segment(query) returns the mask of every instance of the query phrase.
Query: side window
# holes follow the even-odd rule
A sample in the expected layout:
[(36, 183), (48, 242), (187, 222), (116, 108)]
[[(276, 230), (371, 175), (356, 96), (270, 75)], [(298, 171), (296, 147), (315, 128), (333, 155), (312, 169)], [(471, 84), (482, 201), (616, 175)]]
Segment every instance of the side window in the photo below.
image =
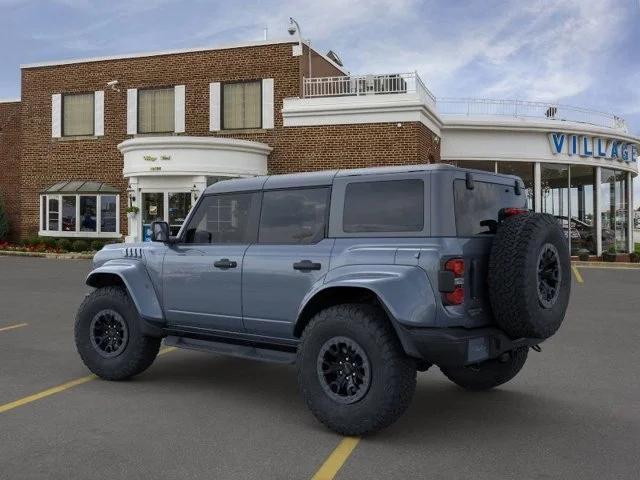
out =
[(368, 182), (356, 182), (348, 184), (346, 188), (343, 215), (343, 229), (344, 233), (377, 232), (421, 232), (424, 227), (424, 182), (419, 179), (408, 179), (404, 180), (395, 180)]
[(316, 243), (324, 238), (329, 198), (329, 188), (311, 188), (307, 189), (296, 189), (269, 191), (265, 191), (263, 195), (262, 208), (259, 230), (259, 243), (274, 244), (309, 244)]
[(255, 193), (234, 193), (230, 194), (211, 195), (204, 198), (195, 211), (186, 229), (184, 239), (185, 243), (202, 244), (226, 244), (249, 243), (254, 241), (255, 221), (251, 222), (251, 211), (258, 197)]

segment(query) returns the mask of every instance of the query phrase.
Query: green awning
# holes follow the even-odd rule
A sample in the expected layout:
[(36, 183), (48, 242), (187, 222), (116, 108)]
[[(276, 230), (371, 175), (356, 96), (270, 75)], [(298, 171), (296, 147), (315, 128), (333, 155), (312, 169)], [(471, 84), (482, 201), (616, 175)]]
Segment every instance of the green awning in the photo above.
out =
[(71, 181), (59, 182), (41, 191), (42, 194), (56, 193), (65, 194), (63, 193), (84, 194), (108, 194), (110, 193), (115, 194), (120, 193), (120, 189), (107, 184), (103, 182), (94, 181), (72, 180)]

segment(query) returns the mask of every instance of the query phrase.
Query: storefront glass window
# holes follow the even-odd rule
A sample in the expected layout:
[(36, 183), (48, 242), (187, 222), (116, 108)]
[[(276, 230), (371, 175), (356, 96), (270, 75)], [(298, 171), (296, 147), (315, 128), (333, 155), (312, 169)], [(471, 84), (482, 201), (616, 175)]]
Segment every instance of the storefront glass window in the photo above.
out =
[(461, 168), (466, 168), (486, 171), (490, 172), (495, 173), (496, 166), (496, 162), (492, 161), (458, 161), (457, 166)]
[(117, 206), (115, 195), (104, 195), (100, 197), (101, 213), (100, 228), (102, 232), (116, 232)]
[(170, 234), (174, 236), (177, 235), (191, 208), (191, 193), (181, 192), (176, 193), (168, 193), (168, 213), (170, 229)]
[(569, 165), (541, 164), (541, 196), (542, 212), (550, 214), (556, 217), (562, 228), (567, 239), (569, 239), (571, 234), (570, 230), (569, 213)]
[(534, 207), (534, 163), (528, 162), (497, 162), (498, 169), (498, 173), (513, 175), (520, 177), (524, 182), (528, 208), (533, 209)]
[(151, 241), (151, 223), (154, 221), (164, 221), (164, 192), (156, 192), (152, 193), (142, 193), (142, 215), (143, 241)]
[(85, 232), (96, 232), (97, 221), (96, 196), (80, 196), (80, 231)]
[(602, 252), (620, 253), (628, 252), (628, 232), (627, 175), (625, 172), (602, 168), (601, 171), (601, 194), (602, 244)]
[(76, 228), (76, 196), (62, 196), (62, 230), (75, 232)]
[(592, 254), (597, 254), (597, 247), (596, 243), (597, 235), (594, 219), (595, 215), (595, 191), (594, 187), (595, 181), (595, 168), (586, 166), (572, 165), (570, 168), (570, 196), (569, 200), (570, 208), (571, 246), (571, 253), (576, 256), (579, 250), (584, 249), (588, 250)]

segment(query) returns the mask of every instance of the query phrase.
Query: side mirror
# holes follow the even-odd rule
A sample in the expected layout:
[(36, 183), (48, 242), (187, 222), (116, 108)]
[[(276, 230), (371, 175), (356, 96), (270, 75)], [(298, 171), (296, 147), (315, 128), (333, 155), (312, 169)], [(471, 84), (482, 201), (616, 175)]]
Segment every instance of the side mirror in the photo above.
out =
[(169, 226), (167, 222), (161, 221), (155, 221), (151, 223), (151, 241), (155, 242), (159, 242), (168, 243), (170, 237), (169, 230)]

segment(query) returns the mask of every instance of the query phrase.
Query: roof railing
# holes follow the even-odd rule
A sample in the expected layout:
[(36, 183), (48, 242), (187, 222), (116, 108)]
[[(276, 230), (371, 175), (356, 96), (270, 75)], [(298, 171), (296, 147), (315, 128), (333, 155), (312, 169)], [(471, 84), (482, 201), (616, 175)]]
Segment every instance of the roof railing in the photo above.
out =
[(318, 77), (303, 78), (303, 98), (324, 97), (356, 96), (375, 95), (402, 94), (413, 93), (418, 95), (423, 100), (435, 106), (435, 97), (424, 84), (416, 72), (406, 73), (377, 74), (350, 76)]
[(556, 103), (515, 100), (481, 99), (473, 98), (438, 98), (437, 103), (438, 113), (449, 115), (482, 116), (505, 116), (519, 118), (534, 118), (582, 123), (619, 130), (628, 133), (628, 127), (625, 120), (616, 115), (595, 110)]
[(533, 118), (581, 123), (613, 129), (628, 133), (628, 127), (624, 119), (616, 115), (586, 108), (550, 102), (543, 102), (473, 98), (436, 98), (429, 90), (416, 72), (406, 73), (376, 74), (303, 78), (303, 98), (361, 96), (400, 94), (416, 94), (426, 104), (438, 110), (438, 114), (474, 116), (501, 116), (519, 118)]

